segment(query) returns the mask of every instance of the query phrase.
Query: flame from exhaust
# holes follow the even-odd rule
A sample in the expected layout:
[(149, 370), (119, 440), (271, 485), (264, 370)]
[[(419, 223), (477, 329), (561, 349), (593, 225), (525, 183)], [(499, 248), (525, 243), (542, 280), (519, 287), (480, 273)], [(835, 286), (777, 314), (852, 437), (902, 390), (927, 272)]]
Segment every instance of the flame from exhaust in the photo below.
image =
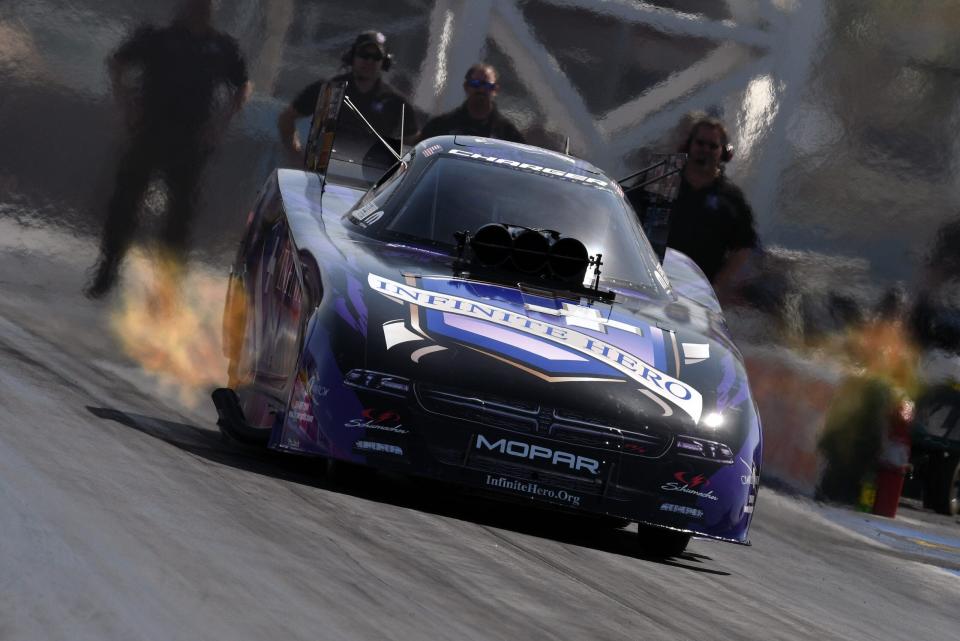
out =
[[(162, 388), (175, 392), (184, 405), (195, 407), (205, 399), (210, 387), (224, 385), (227, 371), (227, 360), (224, 356), (221, 329), (227, 280), (198, 270), (188, 273), (184, 266), (168, 259), (150, 260), (143, 252), (135, 251), (130, 254), (118, 308), (112, 314), (111, 325), (120, 340), (125, 353), (139, 363), (143, 370), (153, 376)], [(242, 310), (245, 305), (232, 305)]]

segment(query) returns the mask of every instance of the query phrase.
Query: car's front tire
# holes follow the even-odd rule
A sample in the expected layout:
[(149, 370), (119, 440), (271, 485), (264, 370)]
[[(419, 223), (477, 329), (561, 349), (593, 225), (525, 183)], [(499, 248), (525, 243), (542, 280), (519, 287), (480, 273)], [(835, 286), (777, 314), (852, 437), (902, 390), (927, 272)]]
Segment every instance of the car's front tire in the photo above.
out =
[(328, 458), (325, 459), (324, 470), (326, 478), (330, 481), (340, 486), (357, 488), (371, 484), (376, 476), (377, 472), (376, 468), (341, 460)]

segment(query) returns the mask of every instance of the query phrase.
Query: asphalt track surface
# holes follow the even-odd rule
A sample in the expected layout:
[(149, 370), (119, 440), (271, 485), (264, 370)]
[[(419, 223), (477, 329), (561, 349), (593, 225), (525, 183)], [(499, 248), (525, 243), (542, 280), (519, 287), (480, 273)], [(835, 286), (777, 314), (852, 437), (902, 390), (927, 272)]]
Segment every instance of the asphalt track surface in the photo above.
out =
[(324, 476), (311, 461), (268, 455), (221, 441), (210, 405), (190, 406), (123, 355), (106, 324), (111, 302), (93, 303), (82, 298), (83, 270), (92, 259), (92, 243), (0, 222), (0, 640), (206, 639), (774, 639), (951, 640), (960, 637), (960, 565), (934, 564), (836, 524), (819, 505), (761, 489), (749, 547), (694, 540), (683, 557), (660, 562), (639, 556), (632, 531), (458, 494), (433, 485), (393, 477), (341, 482)]

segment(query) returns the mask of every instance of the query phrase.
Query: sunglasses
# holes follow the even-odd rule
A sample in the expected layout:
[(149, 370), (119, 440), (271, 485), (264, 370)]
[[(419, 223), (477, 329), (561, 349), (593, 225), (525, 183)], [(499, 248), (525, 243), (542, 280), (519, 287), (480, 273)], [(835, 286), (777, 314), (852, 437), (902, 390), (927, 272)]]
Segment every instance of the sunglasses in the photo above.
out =
[(721, 146), (717, 143), (712, 141), (708, 141), (700, 139), (695, 139), (694, 142), (696, 145), (709, 148), (711, 150), (716, 150)]
[(383, 60), (384, 56), (379, 52), (357, 52), (354, 57), (364, 60), (370, 60), (379, 61)]
[(497, 85), (495, 82), (490, 82), (482, 80), (476, 79), (471, 79), (466, 81), (467, 85), (472, 88), (479, 89), (483, 89), (488, 92), (496, 89)]

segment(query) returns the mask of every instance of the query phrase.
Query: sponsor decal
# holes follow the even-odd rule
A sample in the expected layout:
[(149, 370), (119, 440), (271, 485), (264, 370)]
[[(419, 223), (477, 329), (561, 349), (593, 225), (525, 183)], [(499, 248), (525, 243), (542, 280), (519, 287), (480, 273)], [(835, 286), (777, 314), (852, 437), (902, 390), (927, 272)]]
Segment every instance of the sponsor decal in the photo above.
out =
[(400, 414), (393, 410), (387, 410), (383, 411), (372, 408), (365, 408), (362, 412), (362, 417), (369, 420), (374, 421), (381, 425), (394, 424), (399, 424), (400, 420)]
[(709, 485), (710, 481), (703, 475), (697, 475), (688, 479), (686, 472), (676, 472), (674, 475), (675, 481), (668, 482), (661, 486), (662, 491), (677, 492), (692, 495), (696, 497), (713, 501), (717, 501), (718, 497), (713, 494), (713, 490), (705, 491), (700, 491)]
[(502, 438), (491, 442), (481, 434), (477, 434), (475, 447), (479, 450), (494, 451), (509, 456), (531, 460), (541, 459), (557, 466), (565, 466), (572, 470), (577, 471), (585, 470), (594, 475), (599, 474), (599, 461), (594, 459), (565, 452), (538, 445), (533, 445), (519, 441), (515, 441)]
[(749, 474), (745, 474), (740, 477), (742, 485), (750, 485), (747, 502), (744, 508), (744, 513), (748, 514), (754, 511), (755, 504), (758, 493), (760, 478), (755, 463), (748, 464), (742, 457), (738, 457), (741, 462), (749, 472)]
[(435, 144), (423, 150), (422, 155), (428, 157), (432, 155), (443, 148), (440, 144)]
[(373, 212), (377, 209), (377, 205), (375, 201), (372, 201), (357, 209), (353, 212), (354, 216), (358, 218), (362, 218), (366, 215)]
[(674, 473), (674, 478), (682, 484), (684, 484), (691, 488), (695, 488), (701, 486), (706, 487), (710, 485), (710, 481), (703, 474), (699, 474), (687, 480), (687, 473), (682, 471)]
[(355, 443), (354, 447), (359, 450), (402, 456), (404, 453), (402, 448), (396, 445), (364, 440), (360, 440)]
[(329, 393), (330, 389), (322, 384), (319, 378), (316, 374), (312, 374), (308, 380), (308, 387), (310, 390), (310, 394), (313, 399), (321, 399), (326, 397)]
[(636, 356), (598, 338), (592, 337), (572, 329), (537, 320), (501, 307), (448, 294), (442, 294), (399, 283), (370, 273), (368, 277), (368, 284), (375, 291), (391, 299), (431, 309), (482, 320), (529, 334), (566, 347), (607, 365), (639, 383), (655, 394), (675, 404), (692, 418), (695, 423), (699, 422), (702, 411), (702, 396), (696, 389), (646, 363)]
[(378, 221), (384, 215), (384, 211), (380, 207), (376, 200), (373, 200), (351, 213), (351, 217), (362, 227), (366, 227)]
[(660, 506), (660, 511), (668, 512), (686, 515), (695, 518), (702, 518), (703, 514), (702, 510), (697, 508), (669, 503), (665, 503)]
[(410, 432), (404, 428), (400, 422), (400, 417), (397, 412), (390, 410), (383, 411), (371, 408), (363, 409), (361, 418), (357, 418), (351, 419), (345, 423), (345, 427), (370, 429), (401, 434), (406, 434)]
[(500, 476), (495, 476), (487, 475), (485, 483), (489, 486), (509, 490), (523, 494), (538, 497), (542, 497), (567, 503), (574, 507), (579, 507), (581, 502), (581, 497), (562, 489), (557, 489), (541, 486), (535, 482), (527, 482), (515, 480)]
[(301, 428), (312, 424), (313, 418), (310, 404), (301, 400), (293, 400), (290, 405), (290, 416), (301, 424)]
[(489, 163), (538, 173), (565, 179), (571, 181), (594, 186), (598, 188), (609, 188), (608, 182), (579, 174), (509, 159), (486, 155), (458, 149), (450, 149), (447, 154), (485, 161)]
[(319, 429), (312, 413), (312, 405), (306, 388), (307, 380), (302, 370), (296, 377), (287, 416), (285, 420), (285, 433), (286, 426), (290, 426), (309, 441), (318, 440)]
[(740, 476), (742, 485), (746, 485), (759, 486), (759, 476), (755, 464), (749, 464), (741, 457), (738, 458), (746, 468), (748, 473)]

